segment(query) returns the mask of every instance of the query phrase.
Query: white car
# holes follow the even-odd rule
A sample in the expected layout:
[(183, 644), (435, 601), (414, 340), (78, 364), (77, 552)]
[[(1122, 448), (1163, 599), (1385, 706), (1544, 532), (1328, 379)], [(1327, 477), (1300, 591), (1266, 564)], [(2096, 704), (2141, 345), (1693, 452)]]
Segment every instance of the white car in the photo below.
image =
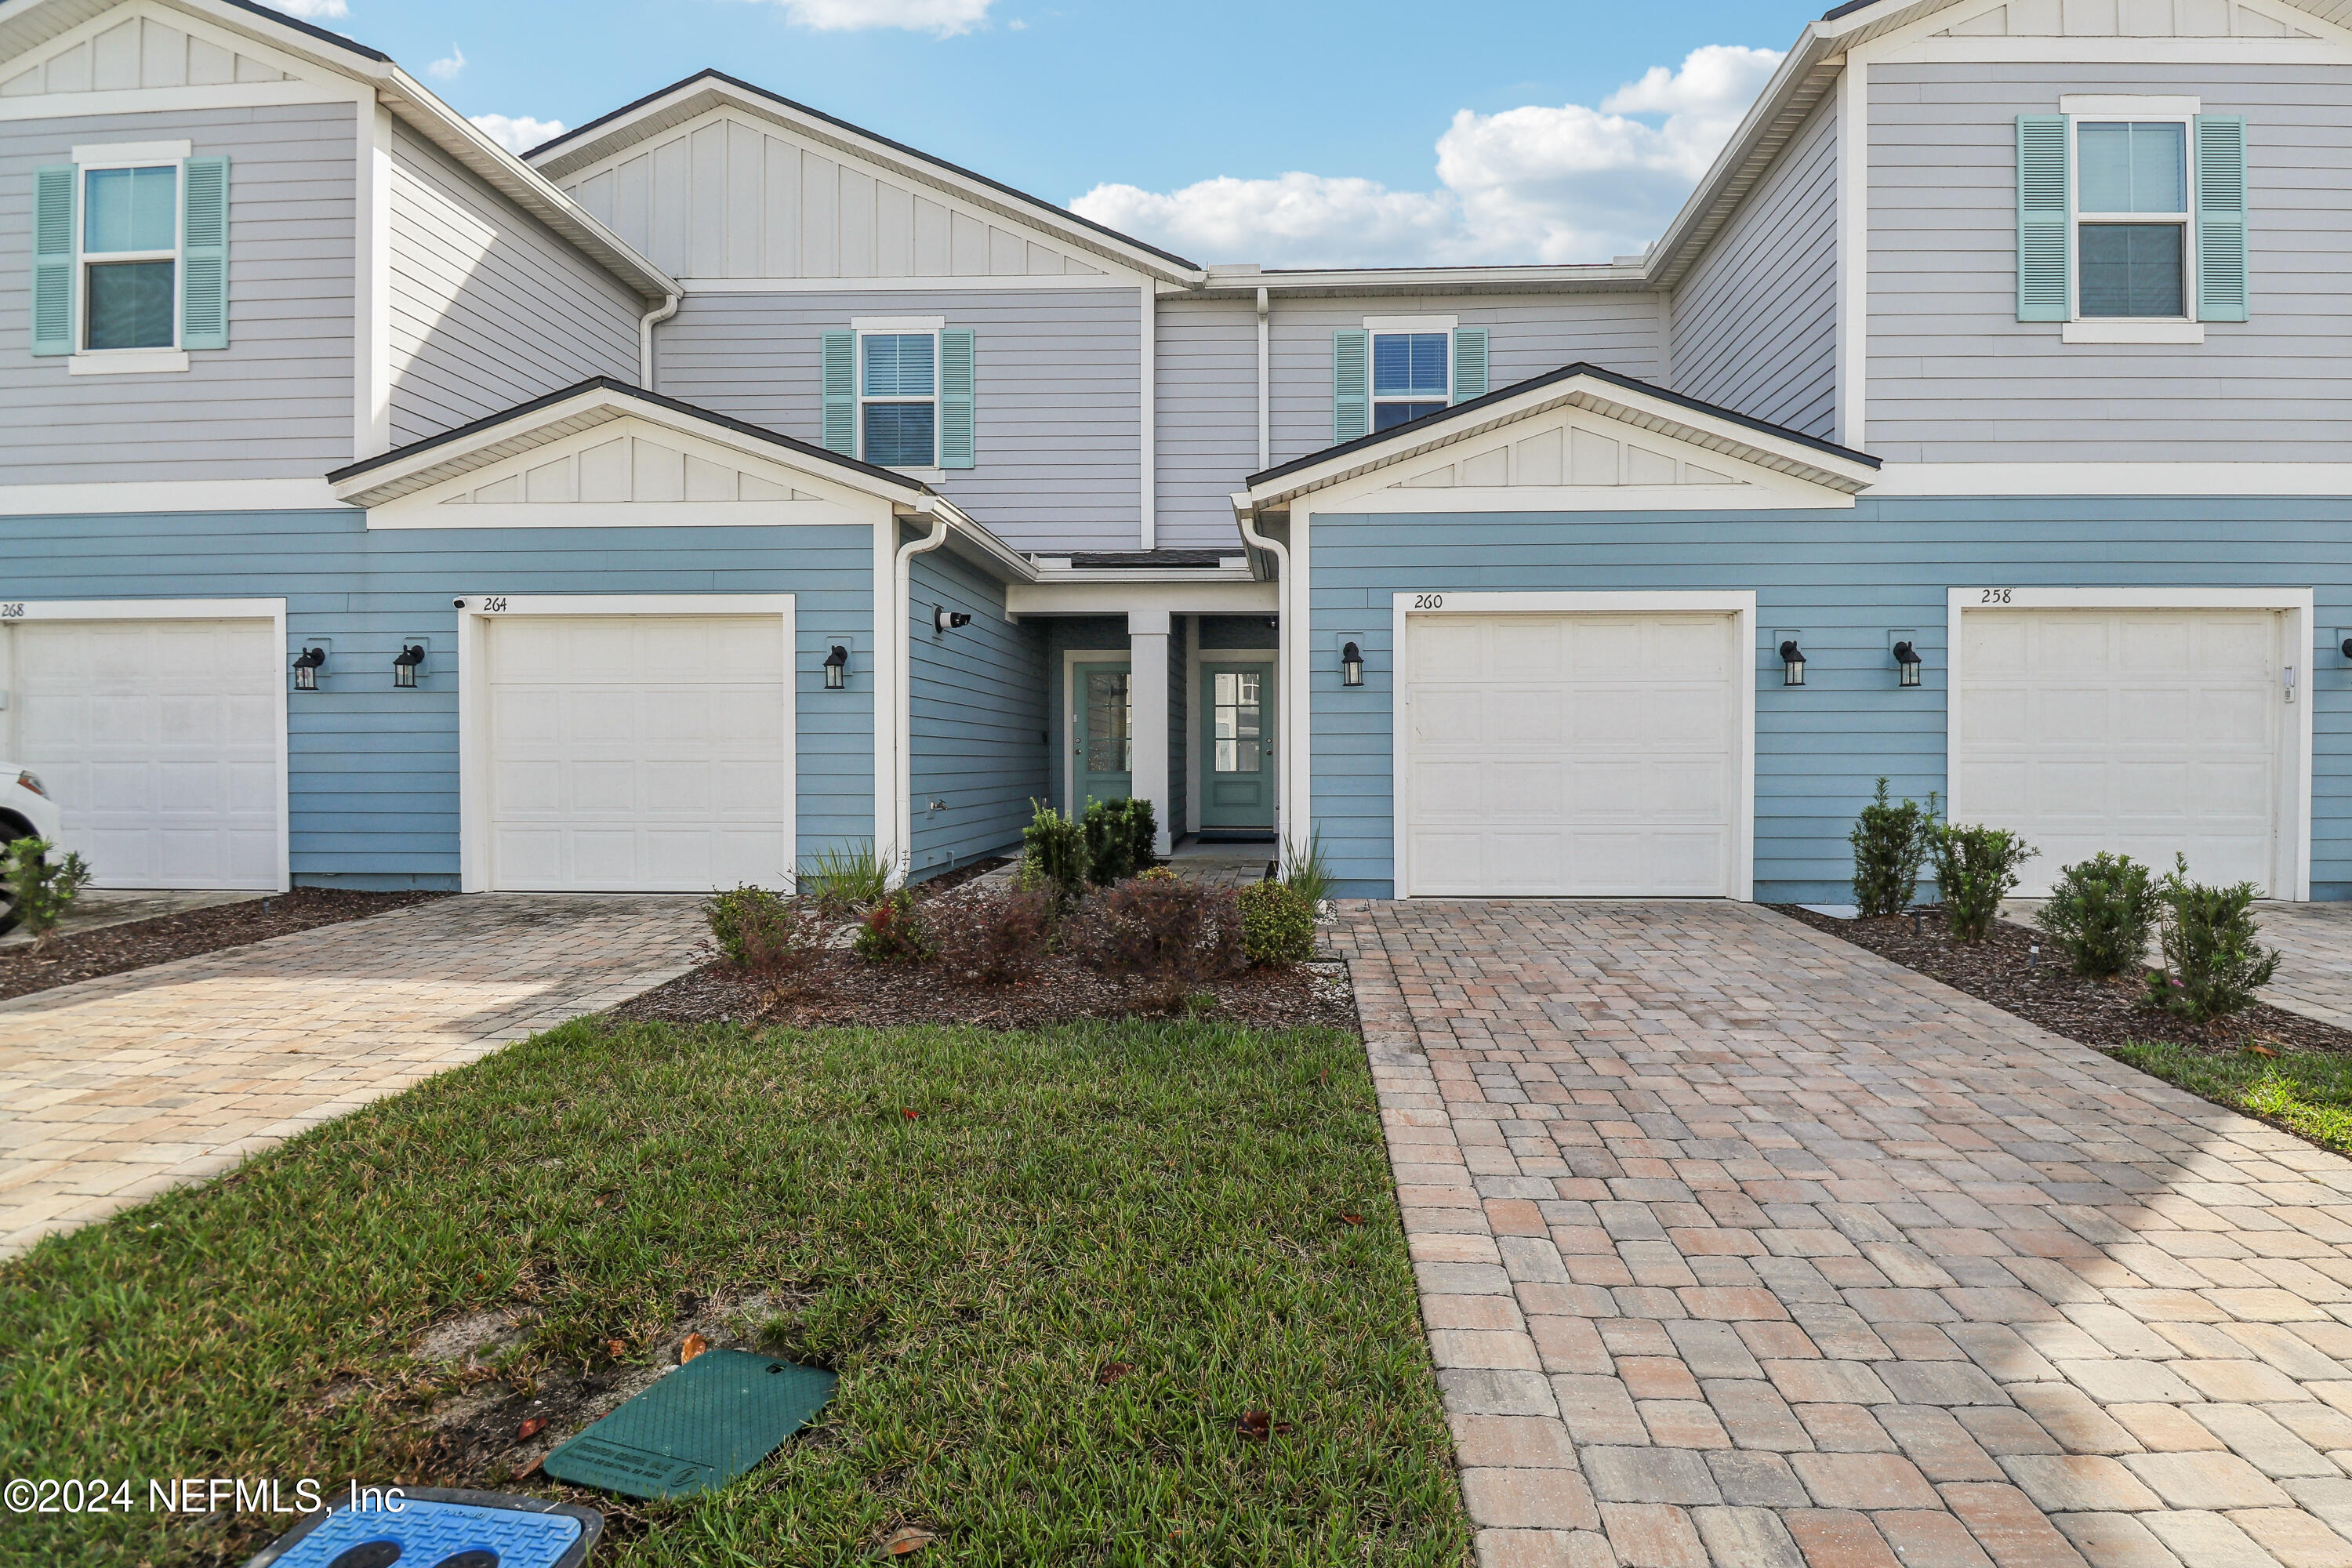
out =
[[(55, 843), (61, 828), (61, 812), (35, 774), (12, 763), (0, 763), (0, 847), (23, 837), (37, 837)], [(0, 932), (5, 932), (16, 923), (13, 897), (5, 883), (0, 883)]]

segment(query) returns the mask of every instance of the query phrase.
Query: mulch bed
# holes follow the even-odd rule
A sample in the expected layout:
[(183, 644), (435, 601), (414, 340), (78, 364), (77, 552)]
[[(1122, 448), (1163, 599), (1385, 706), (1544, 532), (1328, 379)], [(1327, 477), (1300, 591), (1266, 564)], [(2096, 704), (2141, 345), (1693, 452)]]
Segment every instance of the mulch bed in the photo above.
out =
[(267, 899), (213, 907), (57, 937), (38, 957), (24, 947), (0, 950), (0, 1000), (139, 969), (327, 925), (356, 920), (450, 895), (436, 891), (374, 892), (336, 889), (299, 888)]
[[(2132, 1043), (2168, 1043), (2212, 1053), (2236, 1052), (2254, 1044), (2274, 1050), (2352, 1052), (2352, 1033), (2265, 1005), (2210, 1026), (2196, 1025), (2137, 1005), (2143, 985), (2137, 980), (2097, 982), (2075, 976), (2052, 941), (2027, 928), (1999, 921), (1981, 942), (1962, 944), (1949, 940), (1940, 910), (1923, 910), (1916, 931), (1910, 915), (1841, 921), (1791, 905), (1775, 905), (1780, 912), (1954, 987), (2059, 1035), (2103, 1050)], [(2038, 942), (2042, 949), (2038, 965), (2030, 968), (2031, 948)]]

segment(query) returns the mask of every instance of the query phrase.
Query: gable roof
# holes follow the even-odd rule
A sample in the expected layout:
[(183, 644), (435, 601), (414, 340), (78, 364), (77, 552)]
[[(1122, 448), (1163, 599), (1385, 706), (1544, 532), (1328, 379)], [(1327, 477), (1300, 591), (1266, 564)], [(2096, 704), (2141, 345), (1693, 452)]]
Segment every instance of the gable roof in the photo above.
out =
[[(680, 290), (677, 282), (613, 233), (545, 178), (509, 153), (378, 49), (247, 0), (152, 0), (157, 5), (197, 17), (311, 65), (369, 84), (381, 103), (463, 166), (543, 223), (641, 296), (654, 300)], [(50, 40), (120, 7), (123, 0), (0, 0), (0, 63), (31, 52)]]
[(596, 426), (635, 416), (823, 473), (854, 488), (919, 510), (936, 495), (925, 483), (805, 442), (608, 377), (593, 377), (455, 428), (326, 474), (340, 500), (369, 508), (446, 481)]
[(1874, 457), (1580, 361), (1411, 422), (1264, 470), (1246, 479), (1248, 500), (1256, 507), (1277, 509), (1295, 498), (1556, 408), (1575, 406), (1848, 494), (1868, 489), (1882, 463)]
[(1198, 283), (1204, 274), (1201, 266), (999, 182), (712, 68), (707, 68), (531, 149), (525, 161), (550, 179), (558, 179), (726, 104), (740, 107), (862, 160), (882, 165), (908, 178), (945, 190), (1017, 222), (1041, 229), (1120, 264), (1173, 282)]

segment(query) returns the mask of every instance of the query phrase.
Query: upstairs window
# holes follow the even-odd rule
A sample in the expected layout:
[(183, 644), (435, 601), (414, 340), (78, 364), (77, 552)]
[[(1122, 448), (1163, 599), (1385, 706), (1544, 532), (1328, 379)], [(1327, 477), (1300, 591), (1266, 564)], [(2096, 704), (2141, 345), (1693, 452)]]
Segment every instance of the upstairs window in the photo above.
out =
[(1379, 432), (1443, 410), (1450, 403), (1452, 388), (1451, 336), (1449, 332), (1375, 332), (1371, 335), (1373, 429)]
[(948, 327), (942, 318), (854, 318), (848, 330), (827, 331), (821, 335), (821, 443), (827, 450), (878, 467), (928, 471), (970, 468), (975, 467), (975, 333), (972, 329)]
[(2188, 156), (2189, 126), (2186, 121), (2151, 122), (2077, 121), (2078, 313), (2082, 318), (2147, 318), (2180, 320), (2189, 316), (2190, 182)]
[(229, 159), (190, 156), (188, 142), (144, 142), (76, 146), (73, 163), (34, 171), (32, 353), (71, 357), (71, 374), (131, 373), (187, 368), (185, 352), (228, 347)]
[(860, 338), (860, 454), (865, 461), (880, 467), (927, 468), (936, 467), (937, 399), (937, 340), (934, 333), (861, 333)]
[(176, 347), (180, 174), (177, 164), (156, 166), (89, 169), (84, 172), (82, 257), (84, 312), (82, 348), (91, 351)]

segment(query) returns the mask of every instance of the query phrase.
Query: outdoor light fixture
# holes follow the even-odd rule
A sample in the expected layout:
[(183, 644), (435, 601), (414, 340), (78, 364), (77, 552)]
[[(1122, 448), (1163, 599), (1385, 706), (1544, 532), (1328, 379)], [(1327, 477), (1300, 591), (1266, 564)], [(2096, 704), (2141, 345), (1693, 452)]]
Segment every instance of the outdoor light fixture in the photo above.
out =
[(1893, 656), (1898, 666), (1898, 685), (1906, 688), (1918, 687), (1921, 683), (1922, 658), (1910, 641), (1897, 641), (1893, 647)]
[(1784, 664), (1784, 687), (1802, 687), (1806, 684), (1805, 674), (1805, 657), (1796, 639), (1782, 641), (1779, 648), (1779, 654)]
[(846, 645), (837, 643), (831, 646), (828, 655), (823, 664), (825, 690), (845, 690), (846, 668), (849, 660), (849, 650)]
[(1351, 641), (1345, 644), (1341, 651), (1343, 685), (1351, 688), (1360, 687), (1363, 683), (1363, 659), (1359, 644)]
[(961, 627), (969, 624), (971, 619), (971, 614), (962, 612), (952, 612), (940, 605), (934, 605), (934, 618), (936, 631), (941, 634)]
[(394, 682), (395, 689), (415, 689), (417, 681), (417, 674), (426, 657), (426, 648), (421, 644), (405, 645), (393, 661)]
[(2352, 637), (2347, 637), (2342, 644), (2341, 651), (2347, 659), (2352, 659)]
[(302, 649), (293, 660), (294, 688), (299, 690), (317, 690), (317, 672), (327, 664), (327, 650), (320, 647), (309, 647)]

